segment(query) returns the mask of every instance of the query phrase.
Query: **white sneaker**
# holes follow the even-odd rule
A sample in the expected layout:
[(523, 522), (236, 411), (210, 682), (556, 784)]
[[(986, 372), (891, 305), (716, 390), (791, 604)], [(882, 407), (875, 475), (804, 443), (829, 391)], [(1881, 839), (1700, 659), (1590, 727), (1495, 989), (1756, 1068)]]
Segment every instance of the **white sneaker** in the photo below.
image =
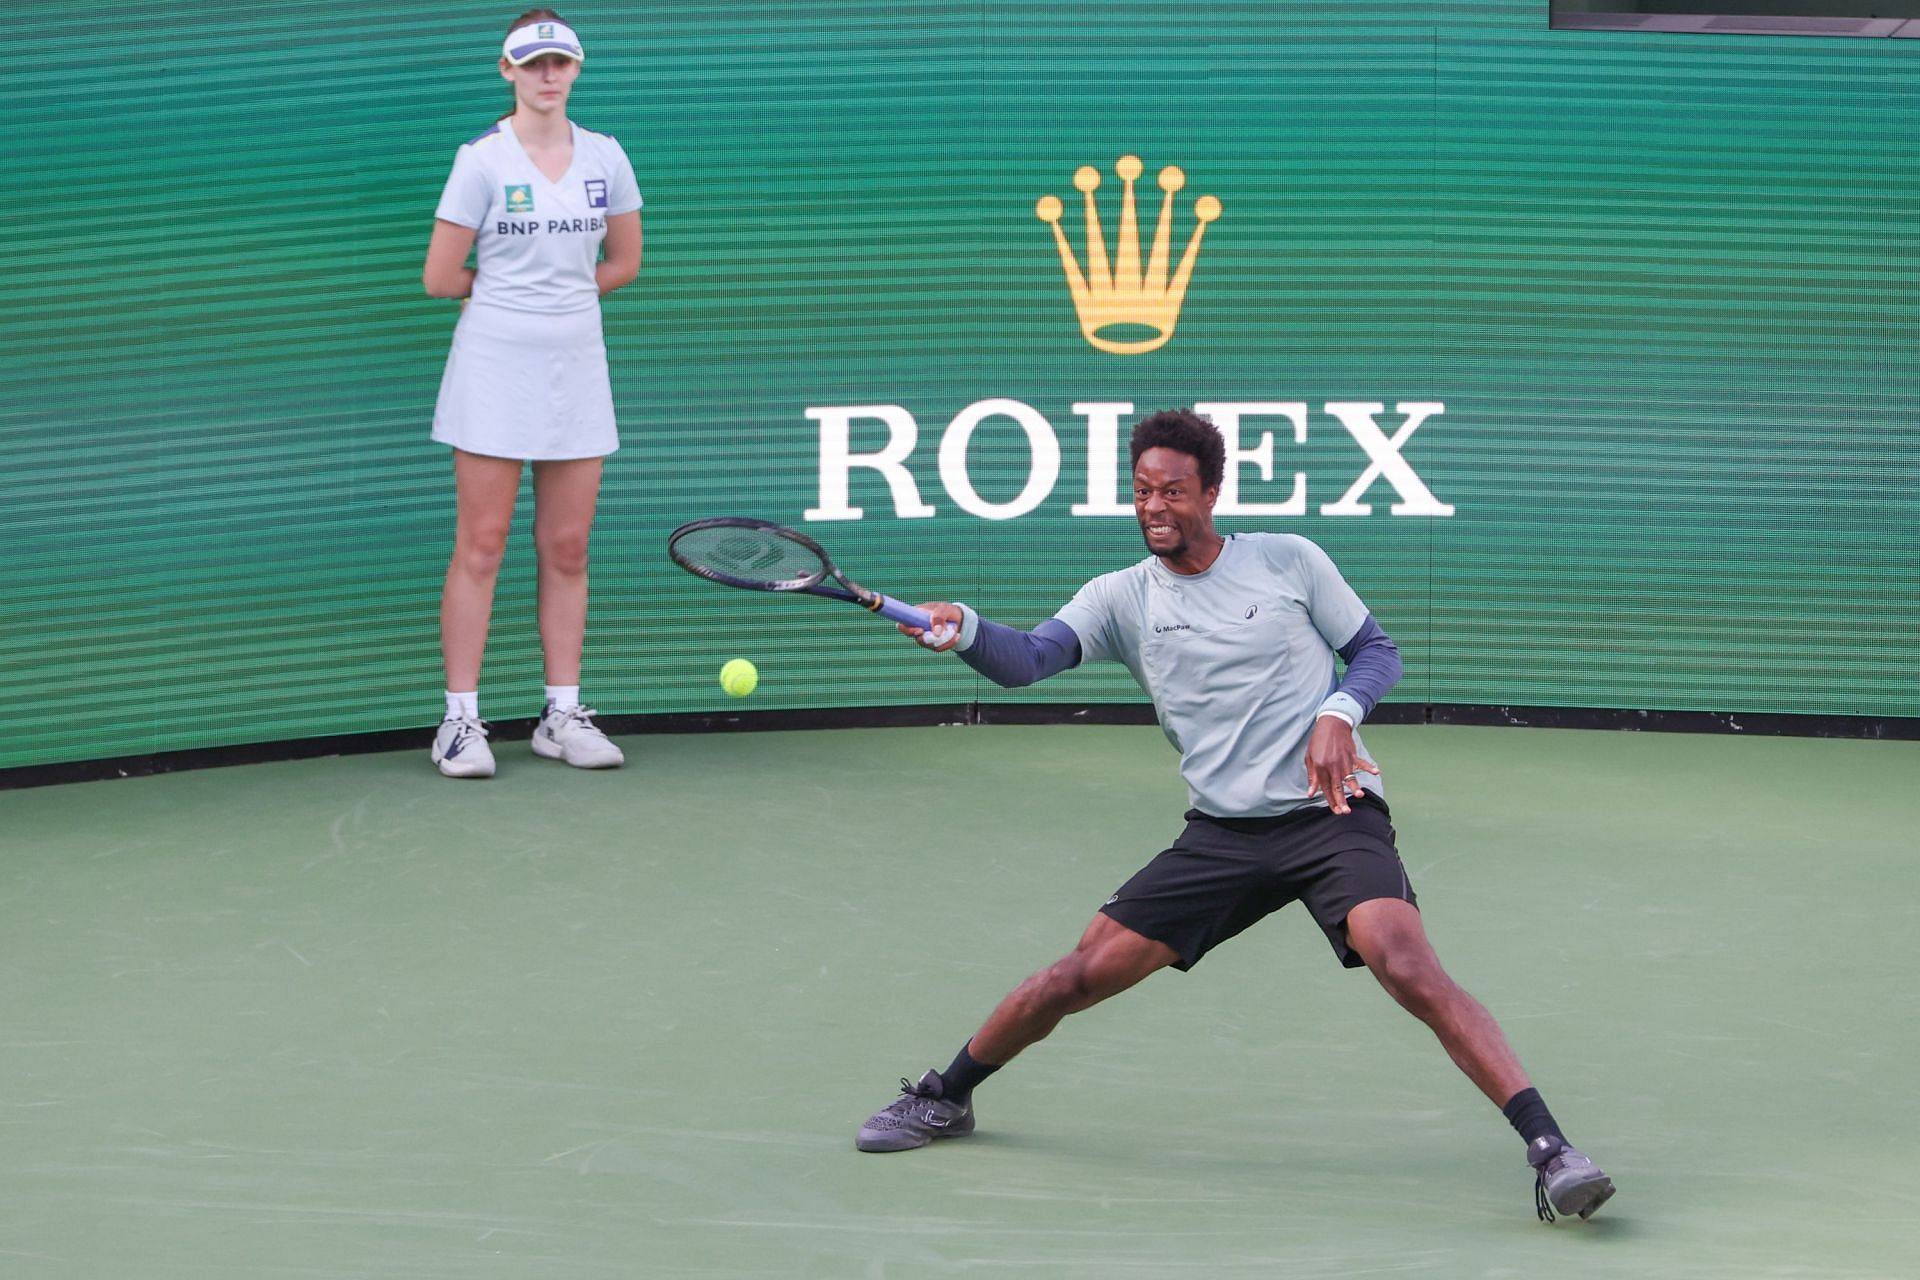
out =
[(530, 741), (534, 753), (543, 757), (559, 759), (575, 767), (593, 769), (618, 767), (624, 763), (624, 754), (593, 722), (591, 717), (598, 713), (591, 707), (577, 706), (561, 711), (549, 704), (543, 713)]
[(489, 727), (477, 717), (449, 717), (440, 724), (431, 751), (431, 758), (443, 775), (457, 778), (494, 776), (496, 763), (487, 740)]

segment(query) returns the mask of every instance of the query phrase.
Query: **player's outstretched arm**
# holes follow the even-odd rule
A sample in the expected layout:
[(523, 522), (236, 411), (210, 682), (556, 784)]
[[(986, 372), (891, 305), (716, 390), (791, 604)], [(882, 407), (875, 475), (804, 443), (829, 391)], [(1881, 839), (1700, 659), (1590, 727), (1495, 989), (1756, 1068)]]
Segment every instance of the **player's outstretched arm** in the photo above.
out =
[(1047, 619), (1029, 632), (984, 619), (965, 605), (946, 602), (919, 605), (935, 624), (929, 631), (902, 625), (899, 630), (918, 639), (923, 646), (939, 651), (956, 650), (963, 661), (1002, 687), (1013, 688), (1028, 685), (1078, 665), (1083, 655), (1079, 640), (1072, 628), (1057, 618)]

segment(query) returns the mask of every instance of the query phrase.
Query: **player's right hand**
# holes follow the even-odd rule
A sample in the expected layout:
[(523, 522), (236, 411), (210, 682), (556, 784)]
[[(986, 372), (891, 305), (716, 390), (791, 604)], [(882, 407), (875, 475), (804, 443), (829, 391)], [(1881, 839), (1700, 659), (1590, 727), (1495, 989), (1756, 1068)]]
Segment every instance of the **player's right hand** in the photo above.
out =
[(925, 630), (905, 623), (898, 624), (899, 631), (915, 640), (924, 647), (937, 652), (947, 652), (957, 643), (965, 615), (958, 605), (948, 602), (932, 602), (916, 605), (920, 610), (928, 614), (933, 626)]

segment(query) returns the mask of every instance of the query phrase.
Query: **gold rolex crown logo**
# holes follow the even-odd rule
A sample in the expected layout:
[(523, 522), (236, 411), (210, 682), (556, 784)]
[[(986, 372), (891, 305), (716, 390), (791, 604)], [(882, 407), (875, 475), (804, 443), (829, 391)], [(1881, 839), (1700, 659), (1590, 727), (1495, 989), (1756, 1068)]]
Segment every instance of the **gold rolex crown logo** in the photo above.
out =
[[(1207, 224), (1221, 216), (1221, 201), (1210, 195), (1200, 197), (1192, 207), (1197, 222), (1172, 280), (1168, 280), (1174, 197), (1186, 184), (1186, 175), (1176, 166), (1162, 168), (1157, 182), (1164, 194), (1150, 257), (1142, 275), (1134, 183), (1144, 170), (1140, 158), (1125, 154), (1114, 169), (1124, 184), (1116, 260), (1110, 264), (1094, 195), (1102, 180), (1097, 169), (1085, 165), (1075, 172), (1074, 185), (1085, 197), (1087, 269), (1084, 275), (1060, 225), (1064, 205), (1052, 194), (1037, 201), (1036, 216), (1051, 225), (1083, 335), (1096, 349), (1125, 356), (1153, 351), (1171, 339)], [(1113, 334), (1141, 327), (1153, 331), (1150, 337), (1129, 340)]]

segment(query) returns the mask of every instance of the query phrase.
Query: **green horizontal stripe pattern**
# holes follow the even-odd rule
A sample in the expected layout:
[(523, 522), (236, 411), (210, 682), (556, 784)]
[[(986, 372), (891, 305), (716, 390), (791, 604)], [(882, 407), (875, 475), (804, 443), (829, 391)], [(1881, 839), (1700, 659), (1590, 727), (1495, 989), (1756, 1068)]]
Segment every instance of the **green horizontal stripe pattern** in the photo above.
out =
[[(1306, 476), (1305, 516), (1222, 516), (1222, 528), (1304, 532), (1330, 550), (1407, 656), (1398, 700), (1882, 716), (1920, 716), (1920, 247), (1919, 49), (1906, 42), (1549, 31), (1542, 4), (1066, 3), (565, 4), (590, 52), (572, 114), (627, 146), (646, 198), (644, 274), (604, 307), (624, 448), (610, 461), (595, 538), (586, 692), (606, 712), (729, 710), (716, 671), (733, 655), (761, 665), (755, 708), (1140, 698), (1118, 667), (1077, 671), (1038, 689), (1004, 694), (839, 605), (717, 591), (670, 567), (663, 542), (680, 520), (733, 511), (799, 524), (820, 499), (819, 409), (896, 404), (919, 430), (907, 467), (932, 519), (898, 519), (885, 481), (856, 468), (847, 488), (863, 519), (810, 525), (856, 579), (910, 599), (957, 598), (1021, 626), (1050, 615), (1082, 581), (1143, 554), (1131, 519), (1073, 517), (1088, 477), (1084, 404), (1304, 402), (1307, 442), (1271, 415), (1273, 476), (1241, 468), (1243, 498), (1277, 503)], [(21, 95), (10, 136), (0, 340), (0, 767), (426, 724), (438, 715), (437, 602), (454, 520), (449, 463), (426, 436), (456, 309), (421, 295), (420, 263), (452, 152), (509, 105), (492, 60), (511, 16), (401, 0), (364, 15), (322, 5), (107, 3), (37, 5), (14, 20), (25, 39), (59, 38), (58, 84)], [(1085, 262), (1077, 167), (1095, 166), (1105, 237), (1116, 241), (1121, 154), (1140, 156), (1142, 235), (1157, 225), (1161, 166), (1182, 168), (1172, 247), (1184, 250), (1199, 195), (1219, 198), (1172, 341), (1145, 356), (1106, 355), (1083, 341), (1039, 197), (1063, 200), (1062, 229)], [(1011, 521), (976, 519), (942, 483), (938, 447), (957, 414), (992, 397), (1032, 406), (1059, 440), (1060, 477), (1036, 509)], [(1390, 483), (1368, 486), (1369, 516), (1324, 516), (1369, 464), (1327, 403), (1356, 402), (1444, 404), (1403, 450), (1452, 517), (1393, 517)], [(540, 699), (529, 494), (522, 494), (482, 684), (489, 716), (530, 715)], [(968, 481), (984, 502), (1012, 502), (1030, 473), (1026, 434), (991, 417), (966, 449)], [(859, 422), (855, 450), (887, 442), (877, 421)], [(42, 714), (77, 699), (86, 717)]]

